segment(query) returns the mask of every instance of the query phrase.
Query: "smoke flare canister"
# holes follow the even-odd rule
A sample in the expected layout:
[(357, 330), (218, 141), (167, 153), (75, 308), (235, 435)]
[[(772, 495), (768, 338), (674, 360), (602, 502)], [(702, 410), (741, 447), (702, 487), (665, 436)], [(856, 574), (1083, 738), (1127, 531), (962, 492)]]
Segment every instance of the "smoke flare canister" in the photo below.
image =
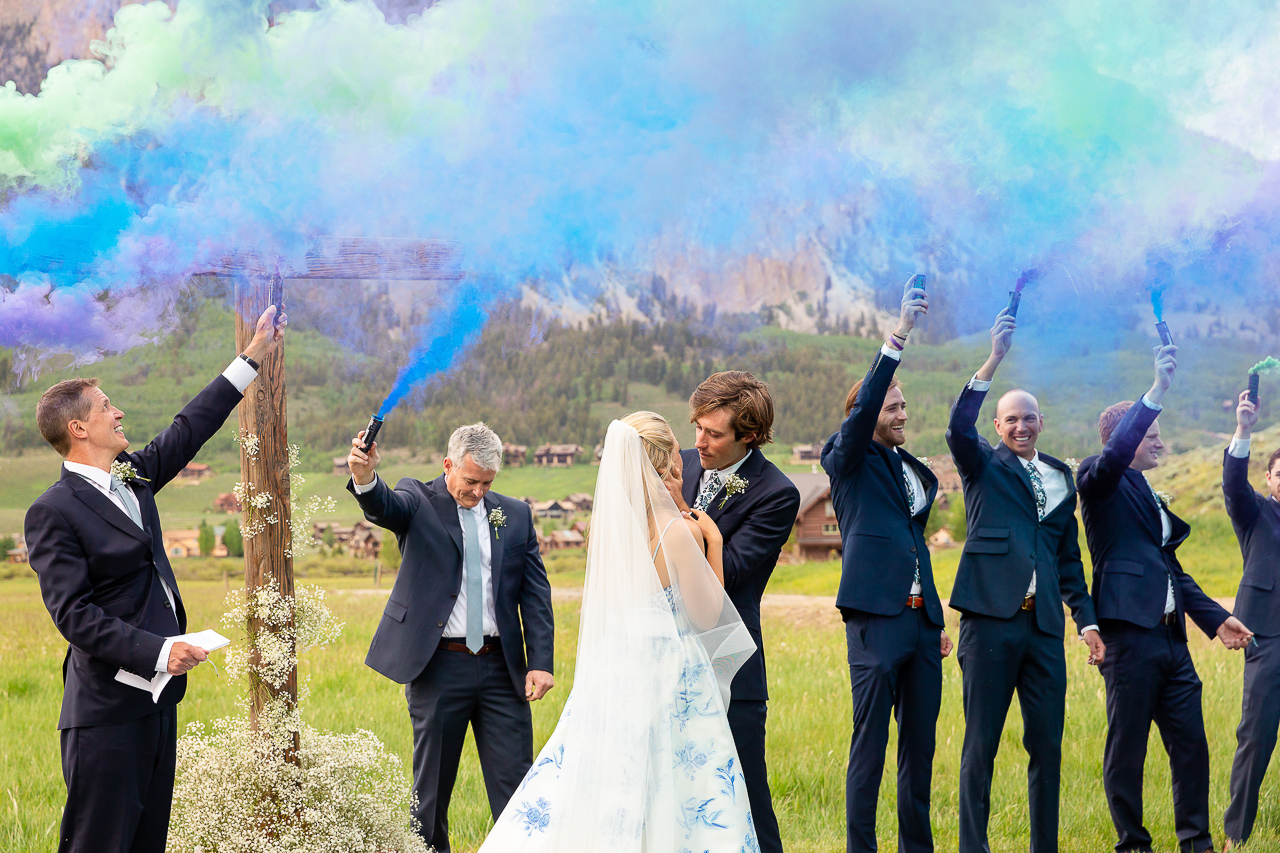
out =
[(1010, 317), (1016, 317), (1020, 303), (1021, 294), (1018, 290), (1009, 291), (1009, 300), (1007, 308), (1007, 312)]
[(1260, 378), (1259, 374), (1255, 372), (1249, 373), (1248, 388), (1248, 400), (1256, 406), (1259, 402), (1259, 386)]
[(1163, 346), (1170, 346), (1174, 344), (1172, 336), (1168, 327), (1167, 323), (1163, 321), (1158, 321), (1155, 326)]
[(364, 433), (364, 443), (362, 449), (365, 453), (370, 452), (373, 443), (384, 422), (383, 418), (375, 414), (370, 420)]

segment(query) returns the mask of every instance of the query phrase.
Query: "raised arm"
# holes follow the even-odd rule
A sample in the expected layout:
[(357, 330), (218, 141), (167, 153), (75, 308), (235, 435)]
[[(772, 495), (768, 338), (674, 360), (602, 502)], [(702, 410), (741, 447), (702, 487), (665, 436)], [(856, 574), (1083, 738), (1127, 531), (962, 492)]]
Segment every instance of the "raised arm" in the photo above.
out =
[(776, 561), (778, 554), (790, 535), (799, 509), (800, 499), (798, 490), (789, 481), (784, 488), (778, 490), (762, 501), (734, 533), (722, 552), (724, 588), (731, 593), (755, 573), (762, 565)]
[(967, 478), (979, 475), (989, 460), (991, 447), (977, 430), (977, 419), (997, 368), (1011, 348), (1013, 335), (1016, 330), (1016, 320), (1005, 308), (998, 314), (991, 330), (992, 349), (988, 358), (962, 390), (951, 410), (946, 439), (957, 467)]
[(368, 521), (398, 534), (403, 534), (408, 528), (419, 505), (420, 495), (413, 486), (413, 481), (406, 479), (400, 483), (404, 488), (391, 489), (375, 472), (380, 459), (377, 442), (373, 442), (368, 454), (363, 449), (363, 429), (352, 441), (352, 448), (348, 456), (348, 464), (353, 474), (347, 485), (348, 491), (355, 497)]
[(1253, 527), (1261, 513), (1258, 497), (1248, 481), (1249, 456), (1252, 431), (1258, 420), (1257, 406), (1249, 400), (1248, 391), (1241, 393), (1237, 410), (1237, 429), (1230, 445), (1224, 455), (1223, 476), (1222, 484), (1226, 510), (1237, 530), (1244, 531)]

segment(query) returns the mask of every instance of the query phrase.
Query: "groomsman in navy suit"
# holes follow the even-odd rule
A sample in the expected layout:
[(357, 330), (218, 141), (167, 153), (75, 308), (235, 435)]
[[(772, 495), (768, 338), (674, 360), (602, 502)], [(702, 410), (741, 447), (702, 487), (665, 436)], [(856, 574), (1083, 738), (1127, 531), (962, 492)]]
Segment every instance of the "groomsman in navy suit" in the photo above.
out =
[(1156, 347), (1155, 382), (1138, 403), (1122, 402), (1103, 411), (1098, 425), (1104, 452), (1079, 464), (1078, 485), (1087, 539), (1093, 565), (1093, 597), (1108, 652), (1100, 667), (1105, 683), (1108, 725), (1103, 767), (1103, 783), (1118, 838), (1116, 851), (1151, 851), (1152, 837), (1143, 824), (1142, 783), (1150, 725), (1158, 725), (1171, 763), (1176, 833), (1183, 853), (1213, 850), (1209, 814), (1209, 756), (1201, 705), (1202, 686), (1187, 646), (1185, 616), (1190, 616), (1209, 637), (1218, 636), (1229, 649), (1241, 649), (1253, 635), (1243, 624), (1208, 597), (1182, 568), (1175, 551), (1189, 537), (1190, 525), (1173, 514), (1142, 473), (1158, 466), (1163, 447), (1157, 417), (1176, 369), (1176, 346)]
[(1257, 494), (1249, 484), (1248, 473), (1252, 433), (1258, 419), (1258, 409), (1245, 392), (1241, 393), (1237, 410), (1237, 430), (1224, 456), (1223, 489), (1227, 512), (1232, 521), (1244, 559), (1244, 570), (1235, 603), (1234, 615), (1255, 631), (1254, 642), (1245, 648), (1242, 712), (1237, 734), (1238, 745), (1231, 774), (1231, 801), (1224, 817), (1226, 840), (1224, 850), (1248, 841), (1259, 806), (1259, 791), (1275, 747), (1280, 720), (1280, 590), (1276, 590), (1280, 577), (1280, 449), (1269, 455), (1266, 474), (1267, 495)]
[(941, 659), (951, 652), (924, 532), (939, 482), (927, 466), (905, 450), (906, 401), (895, 373), (917, 316), (928, 312), (927, 295), (912, 276), (905, 288), (899, 325), (881, 349), (866, 377), (854, 384), (845, 403), (845, 420), (823, 448), (821, 461), (831, 480), (831, 496), (842, 537), (842, 575), (836, 602), (845, 622), (853, 703), (853, 726), (846, 780), (847, 851), (867, 853), (877, 850), (875, 821), (891, 716), (898, 721), (897, 786), (898, 850), (904, 853), (926, 853), (933, 850), (930, 816), (930, 786), (942, 681)]
[(1036, 398), (1022, 389), (1005, 393), (996, 406), (995, 428), (1001, 440), (994, 448), (977, 432), (976, 421), (997, 367), (1008, 353), (1017, 322), (1003, 310), (992, 327), (992, 354), (958, 397), (953, 409), (946, 438), (962, 480), (968, 533), (949, 604), (962, 613), (957, 657), (963, 672), (963, 697), (966, 725), (959, 775), (960, 853), (989, 853), (987, 834), (994, 764), (1012, 697), (1017, 692), (1021, 708), (1028, 768), (1031, 853), (1049, 853), (1058, 849), (1061, 753), (1067, 680), (1063, 639), (1065, 630), (1064, 601), (1089, 648), (1090, 663), (1101, 662), (1106, 654), (1083, 572), (1075, 511), (1077, 499), (1070, 467), (1035, 448), (1044, 423)]
[(781, 550), (791, 533), (800, 506), (799, 492), (789, 478), (763, 456), (760, 447), (772, 441), (774, 406), (768, 387), (749, 373), (728, 370), (711, 376), (698, 386), (690, 398), (691, 421), (695, 426), (695, 449), (681, 452), (681, 491), (672, 495), (680, 510), (705, 510), (723, 534), (724, 587), (756, 644), (757, 650), (738, 671), (731, 685), (731, 698), (727, 713), (745, 781), (761, 853), (780, 853), (783, 849), (768, 782), (765, 747), (768, 694), (760, 622), (760, 602)]
[[(63, 775), (68, 789), (58, 842), (59, 853), (165, 853), (176, 769), (177, 705), (186, 693), (186, 672), (206, 659), (206, 650), (176, 639), (186, 631), (186, 610), (166, 554), (155, 495), (181, 471), (224, 423), (257, 375), (259, 363), (278, 346), (288, 319), (271, 306), (258, 320), (254, 337), (241, 355), (180, 411), (171, 425), (140, 450), (130, 453), (121, 412), (94, 379), (70, 378), (46, 390), (35, 414), (42, 435), (64, 459), (61, 476), (28, 510), (24, 527), (32, 569), (37, 573), (44, 602), (59, 632), (69, 643), (62, 669), (64, 693), (59, 720)], [(157, 697), (115, 679), (122, 668), (149, 679), (162, 672), (174, 676)]]

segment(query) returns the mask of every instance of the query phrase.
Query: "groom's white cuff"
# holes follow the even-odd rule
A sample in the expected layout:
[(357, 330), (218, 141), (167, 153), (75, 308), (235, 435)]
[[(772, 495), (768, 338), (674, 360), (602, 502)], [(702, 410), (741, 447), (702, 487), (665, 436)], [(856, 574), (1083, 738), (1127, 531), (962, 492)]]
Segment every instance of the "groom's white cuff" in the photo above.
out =
[(354, 478), (352, 482), (354, 490), (357, 495), (366, 493), (372, 491), (378, 482), (378, 476), (375, 471), (375, 477), (370, 483), (363, 485), (354, 482)]

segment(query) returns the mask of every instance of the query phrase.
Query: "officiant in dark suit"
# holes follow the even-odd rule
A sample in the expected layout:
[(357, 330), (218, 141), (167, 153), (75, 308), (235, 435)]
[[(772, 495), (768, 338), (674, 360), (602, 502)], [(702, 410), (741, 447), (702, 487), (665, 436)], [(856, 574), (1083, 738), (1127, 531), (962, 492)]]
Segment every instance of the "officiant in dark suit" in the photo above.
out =
[(1081, 462), (1077, 478), (1084, 524), (1093, 566), (1093, 598), (1108, 652), (1100, 667), (1105, 683), (1108, 726), (1103, 765), (1103, 785), (1118, 836), (1117, 850), (1150, 850), (1154, 841), (1143, 823), (1143, 776), (1151, 722), (1157, 724), (1170, 759), (1175, 826), (1180, 848), (1185, 853), (1202, 853), (1213, 848), (1209, 814), (1209, 755), (1201, 702), (1202, 686), (1187, 646), (1186, 617), (1190, 616), (1209, 637), (1218, 636), (1230, 650), (1244, 647), (1252, 635), (1246, 626), (1206, 595), (1182, 568), (1175, 551), (1189, 536), (1192, 528), (1170, 510), (1166, 502), (1147, 481), (1144, 472), (1158, 466), (1163, 449), (1157, 417), (1176, 370), (1176, 346), (1156, 348), (1154, 384), (1139, 401), (1114, 404), (1101, 414), (1098, 425), (1104, 451)]
[[(63, 774), (69, 792), (62, 817), (58, 850), (69, 853), (163, 853), (166, 845), (176, 766), (177, 705), (186, 691), (186, 672), (207, 658), (204, 649), (171, 639), (186, 632), (186, 614), (176, 580), (166, 556), (155, 494), (176, 476), (225, 422), (257, 375), (258, 363), (278, 346), (287, 318), (276, 324), (274, 306), (260, 316), (254, 337), (242, 355), (185, 406), (170, 425), (142, 450), (130, 454), (123, 424), (124, 413), (114, 406), (96, 379), (74, 378), (56, 384), (41, 395), (36, 414), (41, 435), (64, 457), (61, 478), (33, 503), (26, 515), (25, 537), (47, 610), (69, 645), (63, 665), (64, 694), (59, 721)], [(115, 680), (121, 668), (150, 679), (162, 671), (174, 676), (155, 701), (150, 693)]]
[(1269, 454), (1265, 476), (1266, 494), (1256, 493), (1248, 481), (1252, 432), (1258, 420), (1258, 406), (1249, 400), (1247, 391), (1241, 393), (1237, 410), (1237, 429), (1224, 455), (1223, 488), (1226, 510), (1232, 522), (1243, 557), (1243, 573), (1235, 602), (1234, 615), (1255, 632), (1254, 643), (1245, 648), (1242, 708), (1230, 784), (1231, 800), (1223, 821), (1227, 840), (1224, 850), (1248, 840), (1257, 815), (1260, 789), (1275, 747), (1280, 721), (1280, 590), (1276, 590), (1280, 575), (1280, 449)]
[(695, 426), (695, 449), (681, 452), (682, 493), (672, 495), (679, 508), (705, 510), (723, 535), (724, 586), (758, 648), (738, 671), (731, 685), (731, 698), (727, 712), (746, 785), (761, 853), (781, 853), (782, 845), (768, 782), (765, 745), (768, 694), (760, 622), (760, 603), (765, 588), (795, 522), (800, 503), (799, 492), (789, 478), (763, 456), (759, 448), (772, 441), (774, 406), (767, 386), (747, 372), (729, 371), (711, 375), (690, 395), (691, 421)]
[(1028, 762), (1030, 845), (1031, 853), (1049, 853), (1058, 849), (1061, 760), (1067, 681), (1064, 645), (1064, 602), (1089, 649), (1090, 663), (1102, 662), (1105, 652), (1083, 572), (1075, 513), (1077, 494), (1070, 467), (1035, 448), (1044, 425), (1037, 398), (1022, 389), (1008, 392), (998, 401), (994, 424), (1001, 441), (994, 447), (977, 431), (976, 422), (995, 373), (1011, 347), (1016, 322), (1006, 309), (999, 314), (991, 331), (992, 353), (954, 403), (946, 437), (962, 482), (968, 533), (948, 604), (962, 613), (957, 655), (962, 670), (965, 729), (959, 781), (959, 853), (990, 853), (987, 834), (994, 764), (1015, 690), (1020, 704)]
[(901, 853), (924, 853), (934, 850), (929, 811), (934, 750), (942, 687), (942, 659), (951, 651), (924, 533), (939, 482), (925, 463), (904, 450), (907, 403), (895, 373), (917, 316), (928, 312), (927, 294), (911, 279), (905, 286), (899, 323), (880, 350), (868, 374), (850, 389), (841, 428), (824, 445), (820, 460), (830, 479), (832, 500), (841, 535), (843, 566), (836, 602), (845, 624), (853, 703), (853, 725), (846, 779), (847, 850), (851, 853), (872, 853), (878, 849), (875, 822), (891, 717), (898, 722), (897, 781), (898, 849)]
[(413, 770), (419, 829), (428, 847), (448, 853), (448, 809), (468, 726), (474, 733), (492, 815), (496, 821), (533, 761), (533, 733), (529, 702), (541, 699), (552, 686), (554, 627), (550, 588), (540, 554), (531, 510), (524, 502), (490, 491), (502, 461), (502, 440), (483, 423), (459, 427), (450, 438), (443, 474), (429, 483), (404, 477), (393, 490), (374, 472), (380, 459), (376, 441), (367, 454), (363, 449), (363, 432), (353, 440), (348, 460), (353, 477), (348, 485), (368, 520), (395, 533), (402, 556), (400, 570), (368, 653), (365, 664), (396, 682), (404, 684), (414, 737)]

